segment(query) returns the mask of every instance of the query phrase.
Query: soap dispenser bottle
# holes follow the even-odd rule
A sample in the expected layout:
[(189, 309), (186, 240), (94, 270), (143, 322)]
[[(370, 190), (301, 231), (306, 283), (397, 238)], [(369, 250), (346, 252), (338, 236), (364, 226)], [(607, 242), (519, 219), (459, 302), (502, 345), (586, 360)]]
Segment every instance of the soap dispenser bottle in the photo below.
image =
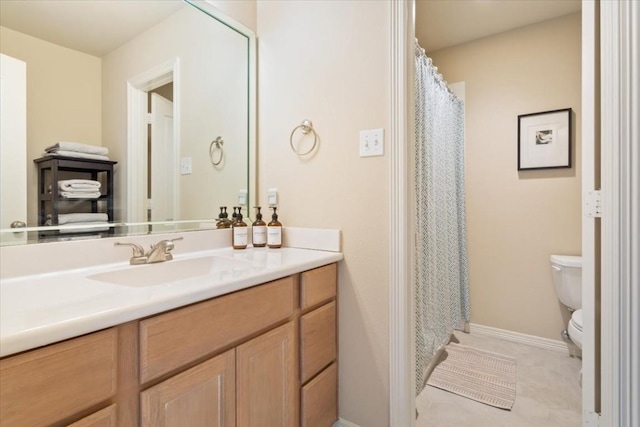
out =
[(266, 223), (262, 219), (261, 208), (262, 207), (258, 206), (254, 208), (257, 209), (256, 218), (252, 225), (252, 243), (253, 247), (265, 247), (267, 243), (267, 227)]
[(226, 207), (221, 205), (218, 220), (216, 223), (216, 229), (222, 229), (229, 228), (230, 224), (227, 218)]
[(233, 207), (233, 212), (231, 220), (231, 225), (232, 227), (234, 222), (235, 223), (237, 215), (237, 211), (238, 207)]
[(238, 211), (235, 217), (235, 220), (232, 224), (232, 245), (234, 249), (244, 249), (247, 247), (248, 239), (248, 233), (247, 224), (243, 220), (240, 207), (236, 207)]
[(222, 222), (223, 220), (222, 228), (229, 229), (227, 228), (231, 228), (232, 221), (228, 218), (227, 208), (228, 207), (224, 206), (223, 218)]
[(272, 217), (272, 221), (269, 222), (267, 226), (267, 246), (270, 248), (280, 248), (282, 245), (282, 224), (278, 220), (277, 207), (272, 207), (273, 211)]

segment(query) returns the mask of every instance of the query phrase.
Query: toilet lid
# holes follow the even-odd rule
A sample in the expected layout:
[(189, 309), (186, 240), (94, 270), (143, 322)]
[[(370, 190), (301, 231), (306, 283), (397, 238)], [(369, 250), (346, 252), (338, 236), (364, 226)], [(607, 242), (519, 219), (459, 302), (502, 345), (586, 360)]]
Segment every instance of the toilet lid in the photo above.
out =
[(580, 309), (575, 311), (572, 315), (571, 320), (572, 324), (575, 326), (577, 330), (582, 331), (583, 318), (582, 317), (582, 309)]

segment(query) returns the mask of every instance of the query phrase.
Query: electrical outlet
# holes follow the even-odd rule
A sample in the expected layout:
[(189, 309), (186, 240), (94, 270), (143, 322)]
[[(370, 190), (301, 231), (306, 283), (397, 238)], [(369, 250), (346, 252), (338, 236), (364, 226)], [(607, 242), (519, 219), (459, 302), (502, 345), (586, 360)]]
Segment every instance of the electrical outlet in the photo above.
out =
[(187, 175), (192, 173), (192, 161), (191, 157), (182, 157), (181, 160), (180, 165), (180, 169), (181, 175)]
[(242, 206), (246, 206), (247, 202), (247, 190), (241, 189), (243, 190), (239, 190), (238, 197), (238, 205)]
[(372, 130), (365, 130), (360, 132), (359, 145), (359, 149), (360, 157), (381, 156), (384, 154), (384, 134), (383, 129), (376, 129)]

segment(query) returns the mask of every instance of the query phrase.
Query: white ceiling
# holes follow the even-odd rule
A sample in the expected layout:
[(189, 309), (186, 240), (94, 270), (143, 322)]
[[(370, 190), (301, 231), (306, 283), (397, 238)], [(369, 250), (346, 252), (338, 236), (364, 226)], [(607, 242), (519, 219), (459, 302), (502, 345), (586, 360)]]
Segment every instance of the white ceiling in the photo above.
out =
[(186, 5), (182, 0), (123, 0), (115, 1), (91, 0), (0, 0), (0, 25), (66, 47), (100, 57), (120, 46), (135, 36), (159, 22)]
[(535, 23), (576, 12), (581, 10), (581, 0), (416, 0), (416, 36), (421, 46), (428, 52), (456, 45)]
[[(123, 44), (134, 36), (151, 27), (186, 4), (180, 0), (120, 0), (116, 1), (90, 0), (0, 0), (0, 25), (64, 46), (100, 57)], [(573, 13), (581, 9), (581, 0), (416, 0), (416, 35), (421, 46), (429, 52), (502, 32), (522, 26)]]

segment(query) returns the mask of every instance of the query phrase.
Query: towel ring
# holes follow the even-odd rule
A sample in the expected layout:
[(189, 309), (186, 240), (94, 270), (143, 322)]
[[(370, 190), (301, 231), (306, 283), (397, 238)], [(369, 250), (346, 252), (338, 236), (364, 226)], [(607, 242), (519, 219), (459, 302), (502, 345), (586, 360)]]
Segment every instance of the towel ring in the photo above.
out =
[[(304, 119), (301, 124), (294, 128), (290, 136), (290, 145), (292, 150), (299, 156), (303, 156), (308, 154), (312, 152), (316, 146), (317, 142), (317, 134), (310, 120)], [(293, 137), (295, 133), (299, 128), (304, 135), (306, 135), (312, 132), (314, 137), (314, 141), (312, 147), (307, 151), (303, 153), (299, 152), (294, 146), (293, 141)]]
[[(224, 152), (223, 151), (223, 146), (224, 142), (222, 137), (218, 135), (211, 143), (209, 149), (210, 158), (211, 162), (214, 166), (219, 166), (222, 161)], [(219, 151), (219, 154), (216, 161), (214, 155), (216, 151)]]

